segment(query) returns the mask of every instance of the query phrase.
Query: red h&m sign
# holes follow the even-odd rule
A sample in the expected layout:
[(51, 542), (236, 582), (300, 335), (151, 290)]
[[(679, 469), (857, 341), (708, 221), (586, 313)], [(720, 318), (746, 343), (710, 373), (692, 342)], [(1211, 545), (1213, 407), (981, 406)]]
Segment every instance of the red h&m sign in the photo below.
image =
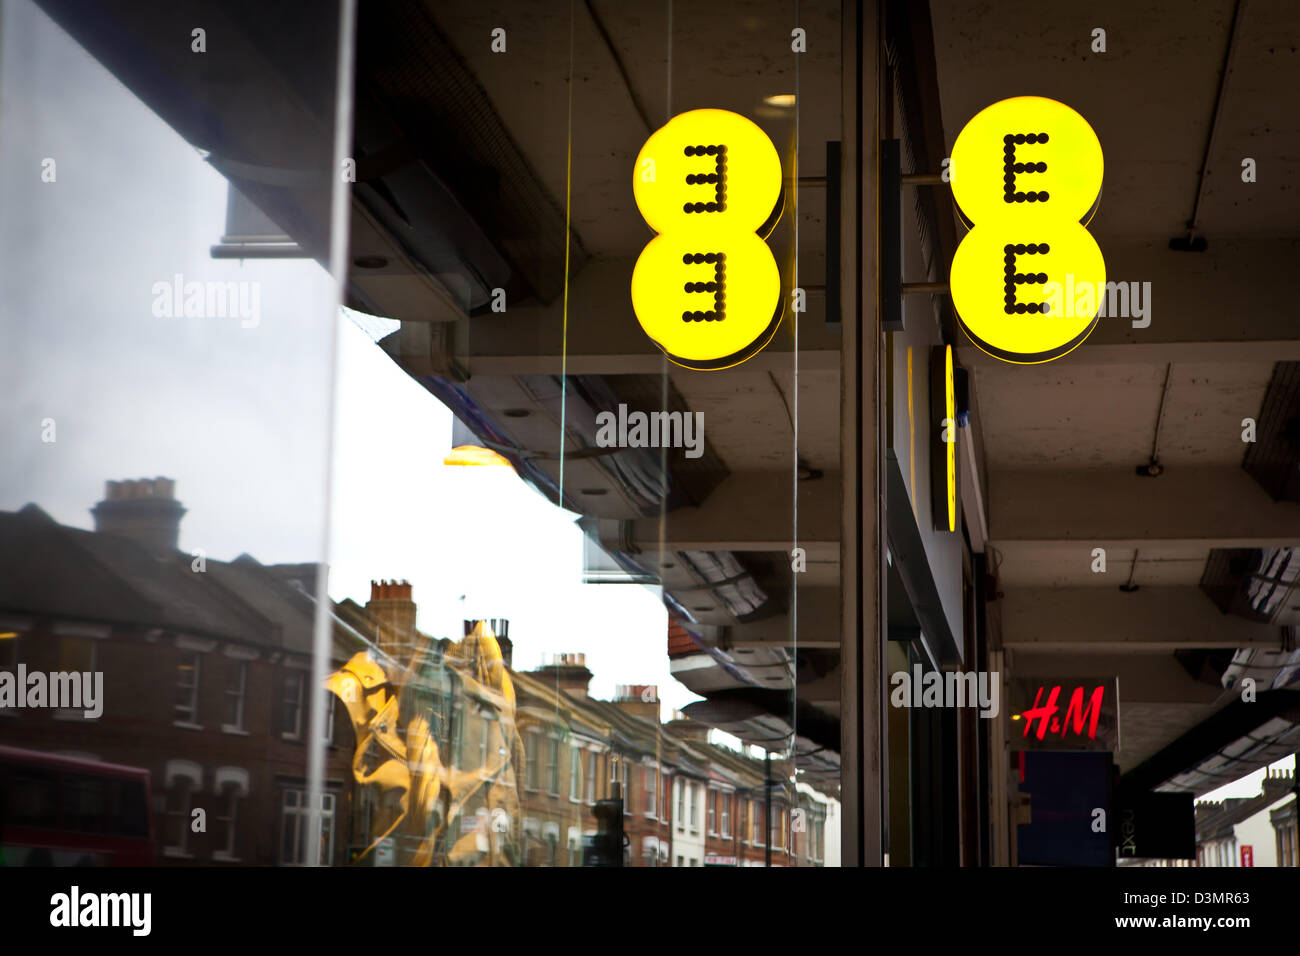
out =
[(1118, 704), (1117, 679), (1111, 678), (1020, 678), (1012, 681), (1011, 694), (1012, 747), (1016, 750), (1090, 750), (1113, 751), (1118, 749)]
[(1241, 863), (1241, 867), (1253, 867), (1253, 845), (1241, 845), (1240, 849)]

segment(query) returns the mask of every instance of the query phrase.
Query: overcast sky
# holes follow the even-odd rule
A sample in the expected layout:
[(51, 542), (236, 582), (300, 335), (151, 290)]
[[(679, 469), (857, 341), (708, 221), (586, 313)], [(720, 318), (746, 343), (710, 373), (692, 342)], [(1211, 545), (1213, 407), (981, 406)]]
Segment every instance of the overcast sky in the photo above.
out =
[(578, 515), (553, 506), (507, 467), (467, 467), (442, 464), (451, 447), (451, 412), (399, 369), (361, 329), (346, 321), (341, 328), (339, 443), (337, 449), (331, 592), (365, 602), (371, 578), (405, 578), (413, 584), (421, 629), (436, 635), (459, 637), (463, 618), (508, 618), (516, 669), (532, 669), (556, 652), (583, 652), (594, 675), (592, 695), (611, 697), (616, 684), (658, 684), (666, 711), (697, 699), (668, 676), (667, 615), (658, 593), (638, 585), (590, 585), (582, 583), (582, 533), (574, 523)]

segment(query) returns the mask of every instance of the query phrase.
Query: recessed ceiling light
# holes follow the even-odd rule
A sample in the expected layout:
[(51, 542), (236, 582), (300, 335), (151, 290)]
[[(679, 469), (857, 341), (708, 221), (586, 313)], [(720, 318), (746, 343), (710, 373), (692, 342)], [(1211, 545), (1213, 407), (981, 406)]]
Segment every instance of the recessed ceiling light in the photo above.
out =
[(792, 93), (784, 93), (770, 96), (764, 98), (764, 103), (773, 106), (788, 108), (794, 106), (796, 102), (796, 96)]

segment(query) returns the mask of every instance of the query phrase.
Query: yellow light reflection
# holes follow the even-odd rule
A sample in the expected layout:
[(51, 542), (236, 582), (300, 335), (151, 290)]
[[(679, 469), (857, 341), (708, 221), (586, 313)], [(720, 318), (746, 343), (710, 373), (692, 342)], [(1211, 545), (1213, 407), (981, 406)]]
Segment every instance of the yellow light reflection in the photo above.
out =
[(511, 462), (498, 453), (485, 447), (469, 445), (456, 446), (443, 461), (444, 465), (455, 466), (499, 466), (512, 467)]

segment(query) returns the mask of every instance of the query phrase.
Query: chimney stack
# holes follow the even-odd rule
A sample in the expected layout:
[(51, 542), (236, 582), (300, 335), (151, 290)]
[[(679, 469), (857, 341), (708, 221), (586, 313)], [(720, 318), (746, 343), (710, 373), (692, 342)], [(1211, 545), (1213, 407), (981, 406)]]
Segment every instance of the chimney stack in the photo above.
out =
[[(482, 619), (482, 621), (494, 635), (500, 648), (504, 664), (507, 669), (512, 668), (512, 653), (513, 647), (511, 639), (508, 637), (509, 619)], [(464, 634), (467, 638), (473, 631), (479, 620), (464, 620)]]
[(380, 650), (398, 660), (404, 661), (414, 647), (416, 632), (416, 605), (412, 598), (412, 586), (406, 581), (371, 581), (371, 600), (365, 605), (370, 618), (380, 625), (378, 639)]
[(131, 539), (160, 556), (168, 556), (178, 550), (179, 523), (186, 510), (174, 498), (175, 480), (159, 476), (158, 478), (106, 482), (105, 498), (91, 509), (97, 532)]
[(554, 655), (550, 663), (532, 672), (533, 675), (546, 682), (548, 686), (557, 686), (575, 697), (589, 697), (589, 683), (593, 676), (592, 672), (585, 666), (585, 653), (562, 653)]
[(674, 718), (665, 725), (665, 729), (672, 735), (680, 740), (707, 742), (711, 726), (705, 723), (685, 717), (677, 712)]
[(657, 725), (660, 723), (660, 706), (657, 689), (657, 685), (617, 685), (614, 703), (627, 714), (647, 720)]

